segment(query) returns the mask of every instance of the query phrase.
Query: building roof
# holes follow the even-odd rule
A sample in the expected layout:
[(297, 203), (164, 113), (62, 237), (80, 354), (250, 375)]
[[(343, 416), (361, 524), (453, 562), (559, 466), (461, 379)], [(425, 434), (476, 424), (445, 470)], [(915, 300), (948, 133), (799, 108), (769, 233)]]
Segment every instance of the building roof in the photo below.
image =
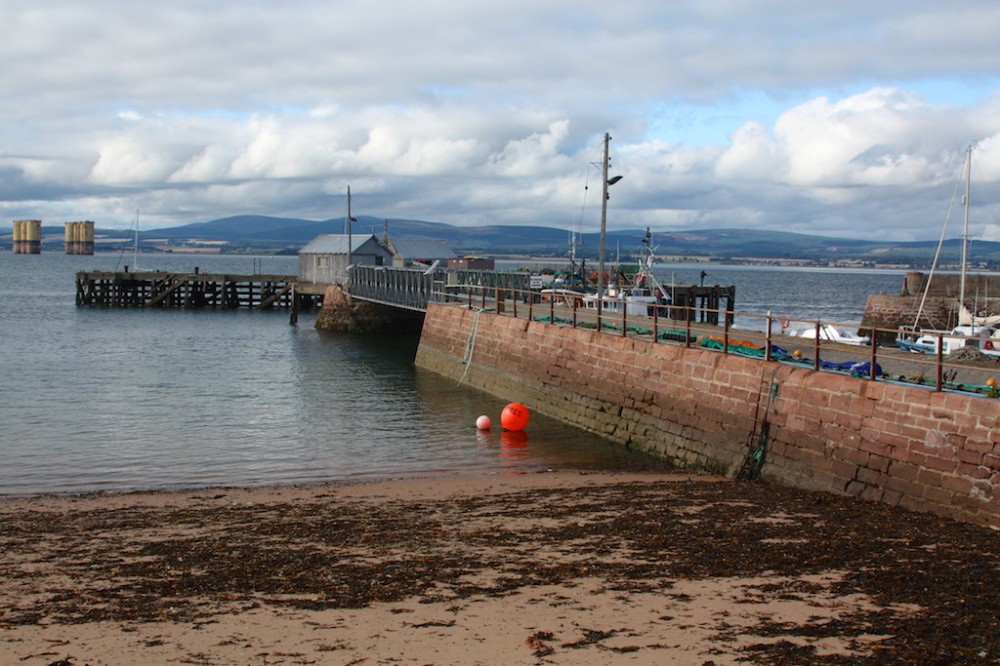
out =
[(441, 240), (437, 239), (411, 238), (391, 238), (391, 245), (395, 250), (396, 255), (406, 259), (437, 260), (446, 260), (456, 258), (456, 254)]
[[(299, 250), (299, 254), (347, 254), (349, 236), (345, 234), (322, 234), (311, 241)], [(351, 253), (355, 255), (366, 244), (372, 241), (378, 244), (377, 239), (371, 234), (354, 234), (350, 237), (351, 243)]]

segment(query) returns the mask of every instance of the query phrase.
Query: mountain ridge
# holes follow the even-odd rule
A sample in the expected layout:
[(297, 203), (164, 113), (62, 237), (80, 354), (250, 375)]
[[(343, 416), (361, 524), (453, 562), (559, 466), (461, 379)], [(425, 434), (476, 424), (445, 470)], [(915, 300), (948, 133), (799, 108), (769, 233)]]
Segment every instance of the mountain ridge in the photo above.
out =
[[(861, 265), (894, 265), (918, 268), (930, 267), (938, 241), (892, 242), (837, 238), (784, 231), (714, 228), (676, 231), (653, 231), (653, 243), (658, 255), (666, 260), (748, 263), (788, 262), (841, 263), (857, 262)], [(142, 242), (177, 248), (211, 241), (221, 243), (225, 252), (294, 253), (319, 234), (344, 232), (344, 217), (317, 220), (259, 215), (236, 215), (181, 226), (140, 230)], [(511, 255), (566, 258), (569, 254), (571, 231), (553, 227), (498, 225), (460, 227), (438, 222), (410, 219), (389, 219), (360, 215), (352, 225), (353, 233), (381, 235), (387, 227), (390, 236), (441, 239), (458, 254)], [(608, 256), (632, 257), (640, 248), (646, 229), (625, 229), (606, 232)], [(991, 270), (1000, 269), (1000, 243), (976, 240), (970, 255), (970, 267)], [(577, 257), (596, 258), (599, 242), (599, 232), (578, 234)], [(955, 265), (960, 261), (961, 239), (950, 239), (943, 245), (941, 262)], [(135, 230), (109, 230), (97, 228), (97, 234), (110, 239), (133, 237)], [(47, 227), (42, 230), (50, 238), (62, 231), (57, 227)]]

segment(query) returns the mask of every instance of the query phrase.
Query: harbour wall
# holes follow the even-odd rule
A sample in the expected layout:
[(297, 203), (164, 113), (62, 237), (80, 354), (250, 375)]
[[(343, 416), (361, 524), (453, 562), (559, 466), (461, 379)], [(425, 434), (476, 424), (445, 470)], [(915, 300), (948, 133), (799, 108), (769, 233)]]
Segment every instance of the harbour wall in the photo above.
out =
[(425, 319), (415, 364), (495, 395), (523, 402), (531, 409), (604, 436), (620, 444), (659, 455), (683, 467), (734, 476), (743, 467), (754, 444), (767, 440), (761, 478), (802, 488), (845, 494), (1000, 528), (1000, 400), (873, 381), (712, 351), (553, 325), (452, 306), (430, 304)]
[[(895, 330), (901, 327), (927, 328), (941, 330), (950, 330), (959, 324), (960, 276), (955, 274), (943, 274), (933, 275), (910, 270), (905, 276), (901, 294), (869, 294), (861, 324), (861, 330), (879, 329), (879, 341), (884, 344), (894, 344)], [(1000, 276), (969, 273), (966, 278), (967, 303), (974, 303), (977, 314), (997, 314), (996, 296), (989, 297), (1000, 293)]]

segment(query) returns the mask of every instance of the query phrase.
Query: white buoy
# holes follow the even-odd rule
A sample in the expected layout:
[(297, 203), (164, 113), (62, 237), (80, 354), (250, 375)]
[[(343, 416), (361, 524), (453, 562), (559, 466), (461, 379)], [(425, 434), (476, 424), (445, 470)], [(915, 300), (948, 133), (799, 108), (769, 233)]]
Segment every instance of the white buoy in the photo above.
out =
[(489, 430), (492, 424), (489, 416), (482, 415), (477, 418), (476, 423), (477, 429), (482, 430)]

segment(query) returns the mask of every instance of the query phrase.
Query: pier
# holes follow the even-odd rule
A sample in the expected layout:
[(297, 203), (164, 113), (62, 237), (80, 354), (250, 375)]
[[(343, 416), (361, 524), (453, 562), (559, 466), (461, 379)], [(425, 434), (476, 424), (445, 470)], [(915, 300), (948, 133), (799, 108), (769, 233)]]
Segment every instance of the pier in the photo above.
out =
[(177, 273), (150, 271), (126, 271), (119, 272), (97, 271), (76, 273), (76, 304), (80, 306), (128, 307), (251, 309), (289, 308), (295, 310), (309, 309), (322, 298), (318, 294), (301, 292), (296, 289), (297, 275), (264, 274), (242, 275), (200, 273), (198, 269), (191, 273)]

